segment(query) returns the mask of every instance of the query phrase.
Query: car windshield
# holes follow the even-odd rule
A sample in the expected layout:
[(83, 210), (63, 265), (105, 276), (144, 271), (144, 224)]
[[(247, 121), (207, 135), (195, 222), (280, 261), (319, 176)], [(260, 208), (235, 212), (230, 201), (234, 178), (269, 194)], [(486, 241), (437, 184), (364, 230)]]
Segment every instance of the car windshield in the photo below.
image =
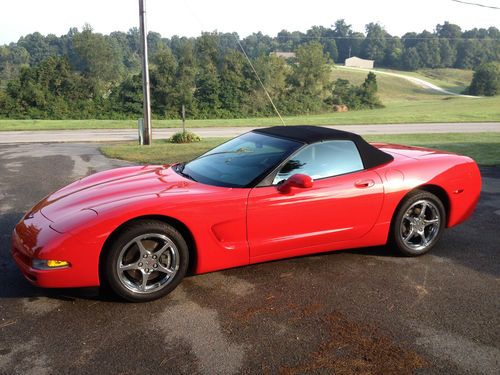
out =
[(180, 174), (195, 181), (211, 185), (227, 187), (247, 187), (265, 176), (278, 164), (304, 144), (294, 141), (252, 132), (250, 132), (235, 138), (211, 150), (190, 162), (178, 166), (175, 170)]

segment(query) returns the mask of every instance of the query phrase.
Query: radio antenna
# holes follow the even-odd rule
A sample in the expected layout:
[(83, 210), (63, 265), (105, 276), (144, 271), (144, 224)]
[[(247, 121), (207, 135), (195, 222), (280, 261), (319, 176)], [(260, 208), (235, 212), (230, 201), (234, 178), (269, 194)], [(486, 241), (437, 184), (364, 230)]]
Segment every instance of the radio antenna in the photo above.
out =
[(274, 103), (270, 95), (257, 72), (253, 64), (248, 56), (239, 39), (239, 37), (234, 36), (242, 52), (247, 60), (255, 75), (257, 79), (262, 87), (274, 110), (278, 116), (283, 125), (286, 126), (286, 125), (280, 113)]
[[(286, 125), (279, 111), (273, 101), (268, 91), (262, 81), (253, 64), (247, 54), (238, 37), (233, 34), (235, 39), (241, 50), (246, 59), (255, 75), (259, 83), (264, 91), (274, 110), (281, 121), (282, 125), (286, 126)], [(206, 29), (203, 24), (202, 20), (198, 17), (197, 13), (193, 11), (193, 10), (190, 6), (189, 1), (185, 3), (191, 14), (196, 20), (202, 29)]]

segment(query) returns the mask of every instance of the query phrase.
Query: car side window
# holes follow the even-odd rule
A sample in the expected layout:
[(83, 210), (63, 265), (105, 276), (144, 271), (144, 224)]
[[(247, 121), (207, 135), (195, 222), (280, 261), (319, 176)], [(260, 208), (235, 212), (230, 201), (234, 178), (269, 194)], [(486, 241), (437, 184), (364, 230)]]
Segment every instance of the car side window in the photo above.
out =
[(345, 140), (333, 140), (312, 144), (307, 146), (291, 156), (287, 163), (283, 166), (274, 179), (273, 184), (276, 184), (284, 180), (297, 173), (305, 174), (315, 179), (319, 179), (359, 171), (364, 169), (362, 161), (356, 146), (353, 141)]

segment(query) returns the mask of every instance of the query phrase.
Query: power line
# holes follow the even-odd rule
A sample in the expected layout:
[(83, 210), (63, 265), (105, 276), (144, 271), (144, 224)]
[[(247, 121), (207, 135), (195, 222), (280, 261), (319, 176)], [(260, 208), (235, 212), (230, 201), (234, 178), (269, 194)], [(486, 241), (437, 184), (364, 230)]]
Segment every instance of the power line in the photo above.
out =
[[(454, 37), (405, 37), (392, 36), (388, 37), (377, 37), (377, 39), (392, 40), (398, 39), (403, 40), (458, 40), (475, 40), (482, 41), (480, 40), (491, 41), (500, 41), (500, 38), (493, 38), (489, 37), (481, 38)], [(278, 39), (328, 39), (351, 40), (351, 39), (358, 40), (364, 40), (368, 37), (364, 36), (351, 36), (341, 37), (319, 36), (279, 36), (279, 35), (275, 37)]]
[(451, 0), (451, 1), (463, 4), (476, 6), (486, 8), (498, 10), (500, 10), (500, 7), (497, 7), (483, 4), (479, 3), (470, 2), (459, 0)]

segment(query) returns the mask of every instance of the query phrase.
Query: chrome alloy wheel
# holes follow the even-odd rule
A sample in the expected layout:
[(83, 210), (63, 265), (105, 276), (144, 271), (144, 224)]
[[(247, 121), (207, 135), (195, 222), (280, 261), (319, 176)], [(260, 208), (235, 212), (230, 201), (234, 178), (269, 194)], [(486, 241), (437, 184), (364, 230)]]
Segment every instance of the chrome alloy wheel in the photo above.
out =
[(439, 232), (441, 223), (441, 218), (440, 211), (434, 203), (426, 199), (422, 199), (413, 203), (406, 211), (402, 218), (402, 221), (400, 227), (400, 239), (410, 248), (417, 251), (423, 251), (435, 240)]
[(174, 242), (165, 235), (157, 233), (148, 233), (136, 237), (129, 242), (121, 249), (116, 265), (117, 273), (120, 281), (126, 288), (135, 293), (145, 294), (155, 292), (163, 288), (173, 280), (179, 268), (179, 252)]

